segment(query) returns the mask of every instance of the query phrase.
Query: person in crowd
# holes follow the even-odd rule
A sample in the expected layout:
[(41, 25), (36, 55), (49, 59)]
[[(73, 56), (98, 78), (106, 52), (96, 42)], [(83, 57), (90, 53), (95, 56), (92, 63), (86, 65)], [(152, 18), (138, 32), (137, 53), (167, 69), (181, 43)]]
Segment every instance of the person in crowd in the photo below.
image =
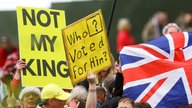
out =
[(17, 47), (16, 47), (13, 45), (12, 44), (9, 38), (5, 36), (2, 36), (1, 39), (0, 55), (0, 67), (1, 69), (4, 65), (8, 56), (13, 53), (13, 52), (18, 51)]
[[(67, 104), (67, 105), (64, 106), (64, 108), (96, 108), (96, 100), (97, 102), (96, 98), (97, 94), (96, 96), (96, 75), (93, 73), (89, 71), (87, 75), (87, 80), (89, 85), (88, 92), (86, 90), (83, 86), (79, 86), (79, 85), (74, 88), (71, 93), (73, 94), (69, 97)], [(83, 100), (84, 101), (85, 101), (86, 99), (85, 105), (84, 107), (84, 103)], [(80, 92), (78, 91), (79, 89), (80, 91)], [(83, 104), (82, 103), (80, 102), (83, 102)], [(82, 104), (83, 105), (79, 105), (81, 104)], [(81, 89), (83, 90), (80, 90)], [(81, 94), (78, 94), (79, 93)], [(84, 97), (81, 97), (82, 96)]]
[[(21, 87), (22, 89), (21, 82), (21, 73), (22, 69), (23, 69), (27, 66), (25, 62), (22, 60), (18, 60), (15, 66), (16, 70), (16, 71), (14, 75), (13, 80), (11, 82), (11, 87), (12, 93), (17, 94), (19, 91), (20, 93)], [(16, 94), (15, 96), (17, 96)]]
[(78, 104), (78, 108), (85, 108), (87, 97), (87, 91), (85, 87), (81, 86), (76, 86), (72, 89), (71, 94), (70, 98), (69, 96), (68, 103), (72, 104), (71, 103), (71, 101), (76, 102), (74, 103)]
[(124, 46), (132, 45), (136, 44), (136, 42), (135, 38), (131, 35), (130, 30), (131, 32), (131, 24), (129, 19), (127, 18), (123, 18), (119, 19), (117, 27), (118, 33), (116, 39), (116, 50), (118, 54)]
[(116, 108), (134, 108), (134, 101), (132, 99), (125, 97), (123, 97), (123, 98), (119, 100), (118, 105), (118, 107)]
[(146, 102), (136, 102), (135, 104), (135, 108), (152, 108), (150, 104)]
[(110, 52), (111, 63), (112, 65), (108, 68), (104, 69), (96, 74), (96, 81), (97, 85), (99, 85), (105, 87), (104, 82), (107, 78), (108, 77), (115, 77), (116, 72), (115, 65), (115, 61), (113, 56)]
[(122, 97), (123, 95), (123, 86), (124, 78), (122, 73), (120, 59), (118, 58), (116, 62), (116, 71), (117, 71), (115, 79), (115, 84), (113, 85), (115, 85), (112, 95), (112, 97), (116, 97), (117, 96)]
[(111, 97), (108, 97), (102, 105), (103, 108), (117, 108), (119, 100), (120, 100), (123, 95), (123, 83), (124, 79), (120, 68), (122, 68), (119, 66), (121, 66), (119, 62), (119, 60), (117, 60), (116, 68), (117, 66), (116, 71), (117, 71), (115, 76), (115, 80), (111, 82), (112, 83), (108, 86), (110, 87), (106, 89), (109, 89), (107, 90), (110, 96)]
[(111, 99), (104, 101), (103, 105), (102, 103), (102, 108), (117, 108), (118, 107), (118, 103), (121, 98), (120, 96), (115, 96), (117, 97), (112, 97)]
[(169, 23), (163, 28), (162, 33), (163, 35), (168, 34), (175, 32), (182, 32), (181, 28), (179, 27), (178, 26), (176, 23)]
[(96, 88), (97, 98), (97, 103), (96, 108), (103, 108), (101, 106), (105, 100), (106, 98), (106, 92), (105, 88), (101, 86), (97, 86)]
[(104, 82), (104, 86), (106, 90), (106, 97), (107, 99), (112, 97), (112, 94), (114, 90), (115, 82), (115, 77), (111, 75), (112, 76), (107, 77)]
[[(110, 57), (111, 55), (111, 61), (112, 65), (108, 68), (104, 69), (96, 74), (96, 84), (99, 86), (105, 87), (106, 85), (105, 86), (105, 81), (110, 78), (113, 78), (113, 80), (116, 76), (115, 61), (111, 53)], [(115, 101), (119, 99), (114, 98), (113, 100), (112, 98), (112, 101), (111, 101), (105, 105), (109, 106), (115, 106), (116, 101), (115, 103)], [(113, 102), (113, 104), (110, 103)]]
[(14, 75), (16, 70), (15, 66), (17, 62), (18, 59), (19, 61), (19, 54), (17, 51), (12, 53), (7, 57), (5, 64), (3, 66), (2, 70), (1, 70), (4, 76), (7, 75)]
[[(113, 81), (109, 86), (107, 92), (108, 96), (101, 106), (103, 108), (117, 108), (119, 100), (121, 99), (123, 92), (119, 94), (121, 95), (121, 96), (117, 95), (116, 96), (115, 89), (115, 85), (116, 81)], [(115, 96), (114, 94), (115, 92)], [(123, 89), (123, 86), (122, 87)]]
[(143, 42), (147, 42), (156, 38), (160, 37), (162, 34), (161, 32), (163, 28), (168, 22), (168, 18), (167, 13), (162, 11), (159, 11), (155, 13), (152, 17), (146, 24), (144, 27), (144, 28), (142, 32), (142, 38)]
[[(0, 86), (1, 88), (0, 87), (1, 91), (1, 95), (2, 99), (5, 95), (8, 95), (11, 91), (12, 93), (12, 88), (11, 90), (12, 85), (15, 85), (15, 83), (16, 83), (18, 82), (13, 79), (13, 78), (16, 73), (16, 69), (17, 71), (16, 66), (17, 60), (19, 59), (19, 55), (18, 52), (14, 52), (8, 56), (4, 65), (1, 71), (0, 72), (1, 73), (0, 78), (1, 82), (2, 82)], [(14, 93), (16, 98), (18, 99), (18, 97), (20, 90), (19, 91), (15, 91), (18, 93)], [(16, 84), (17, 85), (21, 84), (19, 83), (17, 84)]]
[(181, 30), (187, 32), (191, 32), (192, 30), (192, 12), (188, 11), (189, 12), (184, 12), (180, 13), (180, 14), (176, 19), (175, 21), (180, 28), (181, 26)]
[(40, 105), (41, 106), (43, 107), (41, 108), (63, 108), (65, 104), (66, 104), (68, 99), (71, 95), (70, 93), (66, 92), (59, 86), (55, 84), (49, 84), (45, 86), (44, 86), (41, 93), (41, 97), (42, 101)]
[(41, 93), (39, 88), (35, 87), (25, 87), (25, 89), (24, 87), (20, 93), (19, 97), (21, 104), (22, 108), (37, 108), (37, 106), (40, 101), (40, 95)]

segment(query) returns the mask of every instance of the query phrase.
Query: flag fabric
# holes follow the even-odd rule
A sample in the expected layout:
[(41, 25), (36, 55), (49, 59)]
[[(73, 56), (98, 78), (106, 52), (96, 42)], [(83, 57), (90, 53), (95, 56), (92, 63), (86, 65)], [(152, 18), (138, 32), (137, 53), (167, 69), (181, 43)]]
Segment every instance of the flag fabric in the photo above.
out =
[(124, 96), (128, 97), (138, 102), (147, 102), (154, 108), (175, 108), (179, 106), (188, 104), (192, 103), (192, 93), (191, 95), (192, 87), (192, 33), (188, 32), (179, 32), (165, 35), (146, 43), (131, 46), (127, 46), (122, 49), (120, 53), (120, 57), (122, 73), (124, 78), (124, 83), (123, 88)]

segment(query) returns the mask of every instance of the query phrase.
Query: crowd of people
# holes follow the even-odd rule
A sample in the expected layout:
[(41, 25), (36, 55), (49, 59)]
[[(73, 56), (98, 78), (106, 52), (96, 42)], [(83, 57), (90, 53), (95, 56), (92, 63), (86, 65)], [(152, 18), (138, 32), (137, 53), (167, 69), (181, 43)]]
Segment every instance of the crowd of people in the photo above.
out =
[[(63, 89), (56, 84), (49, 84), (43, 87), (22, 87), (21, 82), (21, 71), (26, 67), (26, 63), (22, 60), (19, 59), (19, 54), (17, 48), (12, 46), (10, 40), (6, 37), (2, 36), (1, 39), (2, 42), (0, 50), (0, 98), (1, 103), (0, 106), (2, 108), (151, 108), (150, 104), (146, 102), (136, 102), (130, 98), (123, 96), (123, 84), (124, 78), (122, 74), (121, 65), (118, 59), (116, 61), (111, 53), (112, 66), (103, 70), (96, 74), (92, 72), (89, 72), (86, 79), (74, 86), (73, 90), (67, 90)], [(143, 42), (146, 42), (166, 34), (172, 33), (173, 32), (190, 31), (192, 26), (192, 17), (191, 13), (184, 13), (173, 23), (168, 23), (168, 16), (166, 12), (156, 12), (145, 26), (142, 35)], [(118, 32), (117, 37), (117, 53), (119, 53), (124, 46), (132, 45), (136, 44), (136, 39), (130, 34), (131, 28), (131, 21), (127, 18), (123, 18), (119, 20), (117, 28)]]
[[(14, 53), (9, 55), (8, 56), (6, 61), (5, 64), (9, 61), (8, 58), (13, 57), (13, 54), (14, 54), (16, 59), (13, 59), (15, 64), (16, 65), (13, 65), (15, 69), (10, 71), (9, 68), (12, 68), (12, 65), (7, 68), (8, 69), (6, 74), (4, 74), (6, 70), (2, 70), (3, 74), (1, 77), (1, 82), (2, 80), (1, 87), (2, 85), (1, 92), (2, 90), (6, 91), (3, 98), (3, 96), (2, 95), (1, 106), (3, 108), (41, 108), (39, 107), (46, 108), (118, 108), (134, 108), (135, 104), (133, 100), (126, 97), (123, 97), (123, 77), (121, 72), (120, 69), (116, 70), (115, 65), (115, 61), (111, 53), (111, 59), (114, 65), (110, 67), (103, 70), (96, 74), (92, 72), (88, 72), (87, 79), (81, 82), (75, 86), (74, 87), (71, 91), (66, 91), (60, 87), (56, 84), (49, 84), (43, 87), (44, 88), (32, 87), (22, 87), (21, 84), (21, 71), (27, 66), (25, 62), (23, 60), (19, 60), (18, 52), (16, 56), (15, 53)], [(4, 81), (4, 80), (8, 80), (9, 81)], [(2, 86), (5, 85), (7, 86)]]

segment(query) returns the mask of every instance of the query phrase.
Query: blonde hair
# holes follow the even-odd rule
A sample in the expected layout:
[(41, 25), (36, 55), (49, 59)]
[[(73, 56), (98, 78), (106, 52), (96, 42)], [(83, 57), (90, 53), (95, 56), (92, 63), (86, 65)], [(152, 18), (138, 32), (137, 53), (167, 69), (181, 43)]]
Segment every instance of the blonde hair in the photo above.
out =
[(97, 85), (99, 83), (105, 82), (104, 81), (107, 77), (108, 75), (112, 75), (115, 74), (116, 71), (115, 66), (115, 61), (113, 55), (110, 53), (111, 64), (113, 64), (109, 67), (107, 75), (106, 76), (106, 77), (103, 78), (101, 77), (97, 74), (96, 75), (96, 81)]
[(127, 30), (127, 28), (128, 30), (127, 25), (130, 25), (130, 20), (127, 18), (123, 18), (119, 19), (117, 27), (118, 30), (124, 29)]

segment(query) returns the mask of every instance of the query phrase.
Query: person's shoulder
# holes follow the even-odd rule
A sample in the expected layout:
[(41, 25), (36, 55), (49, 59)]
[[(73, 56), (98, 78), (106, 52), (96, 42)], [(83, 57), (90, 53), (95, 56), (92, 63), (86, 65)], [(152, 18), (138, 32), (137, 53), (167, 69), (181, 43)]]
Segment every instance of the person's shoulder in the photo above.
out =
[(101, 103), (100, 105), (97, 101), (96, 103), (96, 108), (102, 108)]

